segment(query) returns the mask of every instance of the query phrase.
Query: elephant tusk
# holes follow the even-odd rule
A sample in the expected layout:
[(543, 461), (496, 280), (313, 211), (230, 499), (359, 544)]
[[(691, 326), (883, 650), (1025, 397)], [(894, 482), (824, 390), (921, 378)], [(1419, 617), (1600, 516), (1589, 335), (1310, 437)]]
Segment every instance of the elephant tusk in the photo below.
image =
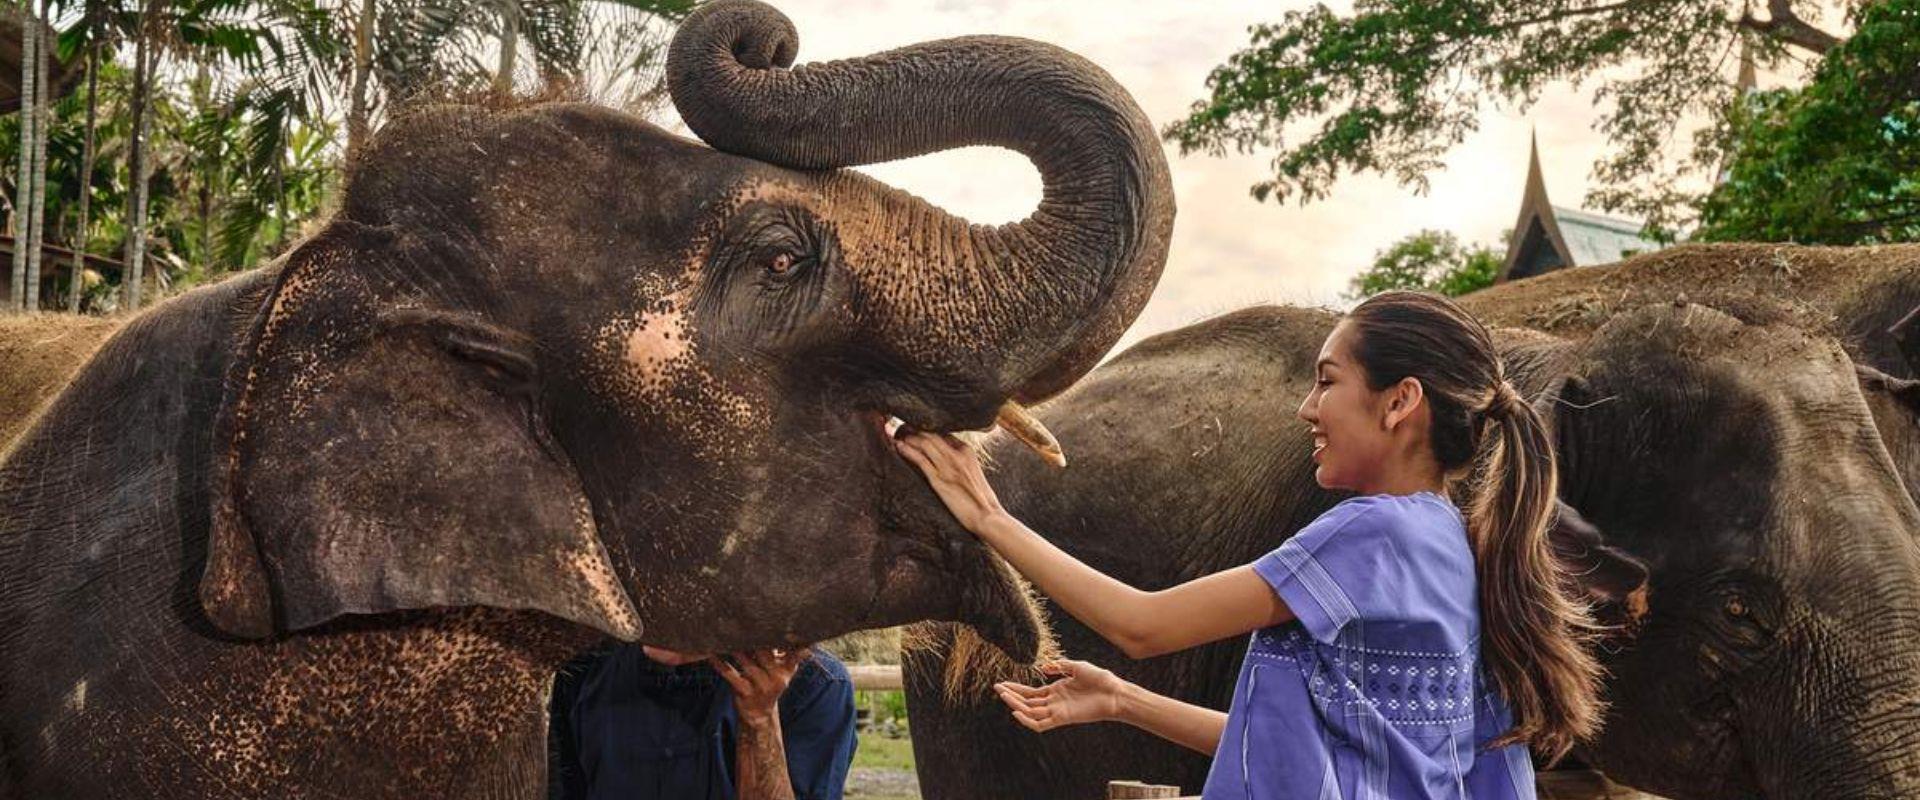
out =
[(1040, 421), (1024, 408), (1012, 401), (1008, 401), (1001, 407), (996, 421), (999, 426), (1034, 451), (1047, 463), (1057, 468), (1065, 468), (1066, 458), (1057, 440)]

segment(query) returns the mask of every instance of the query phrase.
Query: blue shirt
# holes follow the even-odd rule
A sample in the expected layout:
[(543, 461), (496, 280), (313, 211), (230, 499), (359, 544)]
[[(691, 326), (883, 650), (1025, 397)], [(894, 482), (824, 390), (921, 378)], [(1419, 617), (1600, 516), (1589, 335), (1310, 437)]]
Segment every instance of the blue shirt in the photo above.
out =
[[(735, 731), (738, 723), (729, 686), (707, 664), (667, 667), (647, 658), (638, 644), (623, 644), (575, 659), (556, 678), (551, 702), (549, 792), (550, 800), (734, 800)], [(811, 659), (800, 667), (778, 702), (789, 779), (798, 800), (840, 800), (856, 746), (852, 683), (843, 664), (817, 646)]]
[(1478, 655), (1479, 616), (1475, 567), (1462, 516), (1447, 500), (1425, 492), (1406, 496), (1381, 495), (1349, 499), (1332, 508), (1252, 566), (1298, 618), (1254, 633), (1239, 676), (1226, 727), (1203, 793), (1205, 800), (1368, 800), (1438, 798), (1482, 800), (1530, 800), (1535, 797), (1533, 769), (1524, 746), (1484, 747), (1511, 727), (1511, 711), (1482, 671)]

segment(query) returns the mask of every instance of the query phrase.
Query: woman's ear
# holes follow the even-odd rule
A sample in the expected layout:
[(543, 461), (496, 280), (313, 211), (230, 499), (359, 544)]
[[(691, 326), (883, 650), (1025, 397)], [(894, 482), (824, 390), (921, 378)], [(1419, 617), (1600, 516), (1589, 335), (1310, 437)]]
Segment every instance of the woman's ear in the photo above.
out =
[(1402, 379), (1386, 392), (1386, 403), (1384, 421), (1384, 428), (1389, 431), (1396, 429), (1400, 424), (1411, 417), (1424, 406), (1424, 388), (1417, 379), (1410, 376)]

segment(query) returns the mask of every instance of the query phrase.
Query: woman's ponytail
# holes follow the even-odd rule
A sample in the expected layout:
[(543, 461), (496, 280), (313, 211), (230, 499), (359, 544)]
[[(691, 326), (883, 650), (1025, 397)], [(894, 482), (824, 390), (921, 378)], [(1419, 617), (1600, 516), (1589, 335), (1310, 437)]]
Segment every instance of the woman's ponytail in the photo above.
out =
[(1410, 376), (1420, 381), (1432, 415), (1431, 439), (1436, 456), (1450, 475), (1468, 475), (1467, 530), (1474, 551), (1480, 595), (1482, 661), (1512, 710), (1515, 726), (1495, 743), (1525, 742), (1550, 760), (1560, 759), (1576, 742), (1598, 732), (1605, 707), (1598, 694), (1602, 670), (1589, 647), (1597, 630), (1590, 612), (1556, 558), (1546, 535), (1555, 513), (1558, 477), (1550, 436), (1540, 416), (1510, 385), (1486, 328), (1448, 299), (1425, 292), (1384, 292), (1360, 304), (1348, 316), (1358, 333), (1353, 350), (1373, 389), (1380, 390)]
[(1588, 607), (1572, 598), (1546, 535), (1555, 511), (1558, 480), (1551, 439), (1539, 415), (1502, 378), (1485, 413), (1494, 429), (1483, 440), (1484, 455), (1468, 506), (1467, 522), (1475, 553), (1480, 596), (1483, 659), (1514, 714), (1515, 728), (1495, 743), (1527, 742), (1550, 761), (1559, 760), (1577, 741), (1597, 733), (1605, 706), (1596, 693), (1602, 672), (1589, 647), (1594, 627)]

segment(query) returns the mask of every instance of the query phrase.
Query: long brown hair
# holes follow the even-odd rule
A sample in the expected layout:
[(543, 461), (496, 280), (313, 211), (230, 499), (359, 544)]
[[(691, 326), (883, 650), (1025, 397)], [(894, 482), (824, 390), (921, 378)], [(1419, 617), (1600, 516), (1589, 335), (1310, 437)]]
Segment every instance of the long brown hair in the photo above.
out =
[(1465, 475), (1471, 488), (1466, 517), (1478, 577), (1484, 661), (1513, 712), (1515, 724), (1495, 745), (1524, 741), (1552, 761), (1561, 758), (1576, 741), (1596, 734), (1605, 708), (1597, 689), (1602, 671), (1588, 646), (1596, 630), (1589, 608), (1571, 591), (1566, 571), (1555, 558), (1547, 538), (1557, 498), (1557, 470), (1550, 437), (1539, 415), (1512, 387), (1486, 328), (1447, 298), (1427, 293), (1395, 291), (1379, 294), (1355, 307), (1348, 318), (1355, 334), (1352, 352), (1376, 392), (1411, 377), (1419, 381), (1432, 412), (1431, 440), (1436, 457), (1450, 475)]

